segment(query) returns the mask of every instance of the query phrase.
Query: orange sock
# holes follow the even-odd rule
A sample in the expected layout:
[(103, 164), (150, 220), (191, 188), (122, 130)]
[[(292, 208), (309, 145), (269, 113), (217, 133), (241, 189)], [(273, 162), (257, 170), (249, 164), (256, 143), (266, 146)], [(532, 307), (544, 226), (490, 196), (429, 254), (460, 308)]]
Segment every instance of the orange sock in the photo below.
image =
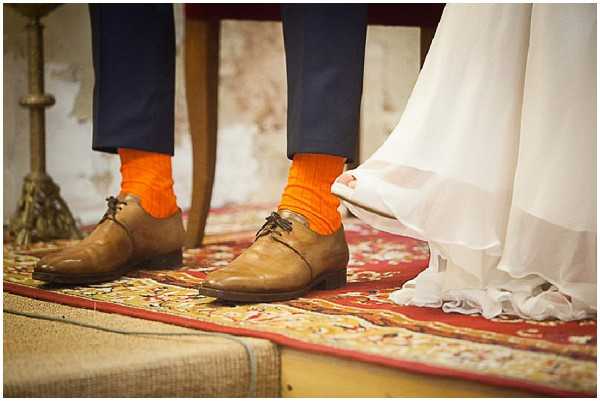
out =
[(330, 188), (333, 182), (343, 171), (345, 158), (337, 156), (305, 153), (295, 155), (289, 171), (288, 180), (280, 202), (279, 209), (286, 209), (300, 214), (308, 220), (311, 229), (322, 235), (329, 235), (338, 230), (341, 224), (341, 217), (337, 209), (340, 203), (339, 199), (330, 193)]
[(140, 204), (147, 213), (156, 218), (164, 218), (169, 217), (177, 212), (178, 208), (176, 203), (176, 199), (173, 189), (173, 185), (171, 161), (171, 156), (164, 154), (124, 148), (119, 148), (118, 151), (121, 161), (121, 191), (133, 194), (140, 197)]

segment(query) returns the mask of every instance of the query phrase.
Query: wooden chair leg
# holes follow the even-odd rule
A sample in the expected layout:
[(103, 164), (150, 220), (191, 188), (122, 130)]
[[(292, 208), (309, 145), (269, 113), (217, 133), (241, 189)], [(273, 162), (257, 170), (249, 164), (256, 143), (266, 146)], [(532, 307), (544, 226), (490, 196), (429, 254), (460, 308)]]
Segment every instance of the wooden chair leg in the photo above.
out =
[(191, 206), (188, 219), (185, 246), (189, 248), (201, 246), (203, 240), (206, 222), (210, 206), (215, 171), (217, 136), (218, 96), (219, 40), (220, 26), (219, 20), (200, 20), (187, 18), (185, 24), (185, 74), (186, 94), (189, 124), (192, 142), (193, 160), (193, 185)]

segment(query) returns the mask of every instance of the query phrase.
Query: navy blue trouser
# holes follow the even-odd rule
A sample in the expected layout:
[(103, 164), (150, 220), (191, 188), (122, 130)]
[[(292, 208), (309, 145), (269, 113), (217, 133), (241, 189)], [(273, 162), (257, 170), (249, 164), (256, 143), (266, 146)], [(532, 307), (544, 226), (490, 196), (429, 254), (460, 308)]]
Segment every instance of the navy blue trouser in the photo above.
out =
[[(175, 36), (172, 5), (96, 5), (90, 4), (95, 77), (93, 125), (93, 150), (115, 153), (120, 147), (151, 151), (173, 155), (174, 149)], [(282, 5), (282, 14), (288, 86), (287, 153), (290, 159), (296, 153), (322, 153), (346, 157), (349, 162), (356, 160), (356, 147), (363, 79), (364, 54), (367, 20), (367, 5)]]

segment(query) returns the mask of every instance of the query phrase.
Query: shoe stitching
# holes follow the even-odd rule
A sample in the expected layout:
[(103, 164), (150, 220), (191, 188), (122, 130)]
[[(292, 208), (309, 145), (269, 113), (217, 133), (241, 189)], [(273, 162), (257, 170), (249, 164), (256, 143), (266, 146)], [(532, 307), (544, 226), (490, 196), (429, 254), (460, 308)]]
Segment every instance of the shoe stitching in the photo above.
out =
[(311, 281), (314, 277), (313, 270), (311, 265), (303, 255), (297, 250), (289, 244), (282, 240), (276, 237), (272, 237), (273, 239), (274, 240), (284, 245), (290, 249), (300, 257), (304, 262), (308, 268), (310, 276)]
[(136, 255), (136, 243), (132, 234), (126, 225), (118, 220), (116, 216), (117, 212), (122, 210), (122, 205), (127, 206), (128, 203), (120, 200), (113, 196), (109, 196), (111, 197), (106, 198), (107, 204), (107, 210), (101, 219), (98, 224), (99, 225), (106, 220), (111, 220), (124, 229), (127, 235), (130, 240), (132, 245), (132, 249), (131, 256)]
[(284, 218), (276, 212), (273, 212), (265, 219), (266, 221), (256, 234), (255, 241), (264, 236), (271, 234), (271, 238), (289, 248), (302, 259), (309, 271), (310, 279), (311, 281), (314, 277), (312, 266), (302, 254), (292, 246), (281, 239), (282, 234), (281, 230), (287, 232), (291, 232), (293, 227), (292, 221)]

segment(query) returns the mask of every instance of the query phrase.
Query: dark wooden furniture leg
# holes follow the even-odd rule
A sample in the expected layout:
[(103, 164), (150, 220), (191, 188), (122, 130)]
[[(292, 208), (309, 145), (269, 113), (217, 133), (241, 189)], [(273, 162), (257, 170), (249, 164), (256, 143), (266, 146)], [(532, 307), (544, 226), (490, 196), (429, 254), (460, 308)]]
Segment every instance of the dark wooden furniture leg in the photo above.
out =
[(206, 222), (210, 206), (215, 171), (217, 135), (218, 99), (219, 41), (220, 25), (219, 20), (203, 20), (187, 18), (185, 24), (185, 68), (186, 94), (189, 124), (192, 142), (193, 162), (193, 181), (192, 200), (188, 218), (185, 245), (188, 248), (201, 246), (203, 240)]
[(422, 69), (427, 54), (431, 45), (436, 29), (436, 25), (435, 27), (420, 26), (420, 65)]
[[(420, 26), (420, 65), (422, 69), (422, 67), (429, 49), (437, 27)], [(348, 170), (357, 168), (360, 164), (360, 137), (357, 142), (356, 149), (357, 159), (352, 163), (347, 165), (346, 169)]]

